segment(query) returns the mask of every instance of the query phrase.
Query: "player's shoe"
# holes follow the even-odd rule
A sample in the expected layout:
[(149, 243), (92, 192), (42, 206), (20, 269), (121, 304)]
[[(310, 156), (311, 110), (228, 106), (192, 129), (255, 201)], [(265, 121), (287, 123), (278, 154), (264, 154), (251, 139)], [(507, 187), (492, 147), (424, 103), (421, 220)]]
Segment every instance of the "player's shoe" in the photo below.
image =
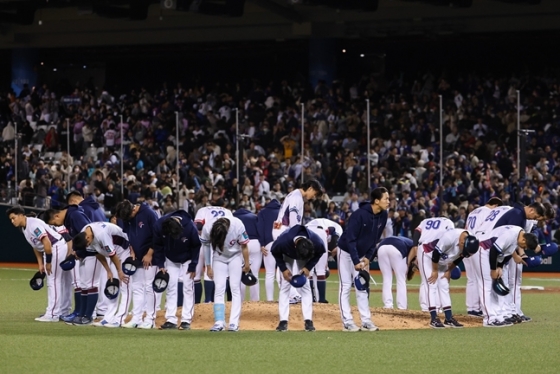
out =
[(280, 321), (275, 331), (282, 332), (288, 331), (288, 321)]
[(76, 317), (76, 318), (73, 323), (73, 325), (78, 326), (88, 326), (92, 325), (93, 321), (91, 318), (85, 317)]
[(360, 331), (360, 328), (356, 325), (353, 323), (343, 324), (343, 331), (346, 332), (356, 332)]
[(483, 325), (483, 327), (492, 327), (496, 328), (503, 327), (512, 326), (507, 324), (504, 322), (498, 321), (494, 321), (486, 324), (485, 322)]
[(153, 323), (148, 322), (144, 322), (138, 325), (137, 326), (138, 329), (152, 329), (153, 327)]
[(60, 317), (60, 319), (64, 322), (72, 322), (74, 318), (78, 316), (78, 314), (76, 313), (71, 313), (71, 314), (64, 316)]
[(312, 320), (306, 320), (305, 319), (304, 324), (305, 331), (310, 332), (315, 331), (315, 328), (313, 324)]
[(122, 325), (123, 328), (137, 328), (138, 326), (138, 324), (131, 320), (131, 321), (128, 322)]
[(112, 322), (114, 323), (108, 323), (104, 325), (104, 327), (111, 328), (117, 328), (121, 327), (121, 324), (117, 322)]
[(102, 321), (95, 322), (94, 321), (93, 326), (100, 327), (105, 327), (109, 322), (105, 320), (100, 320)]
[(445, 319), (443, 323), (445, 327), (458, 328), (462, 328), (465, 326), (454, 319), (453, 317), (450, 319)]
[(160, 330), (171, 329), (176, 329), (177, 327), (177, 325), (168, 321), (167, 320), (164, 324), (159, 327)]
[(377, 331), (380, 329), (372, 322), (365, 322), (367, 323), (363, 323), (361, 329), (363, 331), (370, 331), (372, 332)]
[(330, 303), (326, 300), (319, 300), (318, 303), (326, 304)]
[(239, 330), (239, 329), (238, 325), (232, 324), (230, 324), (228, 328), (228, 331), (233, 332), (238, 332)]
[(301, 296), (296, 296), (292, 298), (289, 301), (290, 304), (297, 304), (301, 302)]
[(484, 316), (482, 311), (468, 311), (468, 314), (469, 316), (483, 318), (483, 316)]
[(515, 314), (513, 314), (510, 318), (514, 324), (517, 324), (522, 323), (522, 319), (519, 315)]
[(445, 327), (445, 325), (443, 325), (439, 318), (435, 318), (437, 319), (432, 319), (430, 323), (430, 327), (436, 329), (444, 329)]
[(220, 322), (216, 322), (210, 330), (210, 332), (220, 332), (224, 330), (224, 327), (222, 323)]
[(43, 315), (43, 316), (35, 318), (35, 321), (42, 322), (59, 322), (60, 319), (57, 317), (50, 317)]
[(183, 322), (179, 325), (178, 329), (181, 330), (189, 330), (191, 329), (191, 325), (187, 322)]
[(520, 317), (523, 323), (527, 322), (531, 322), (532, 320), (533, 319), (527, 316), (524, 315), (520, 316)]

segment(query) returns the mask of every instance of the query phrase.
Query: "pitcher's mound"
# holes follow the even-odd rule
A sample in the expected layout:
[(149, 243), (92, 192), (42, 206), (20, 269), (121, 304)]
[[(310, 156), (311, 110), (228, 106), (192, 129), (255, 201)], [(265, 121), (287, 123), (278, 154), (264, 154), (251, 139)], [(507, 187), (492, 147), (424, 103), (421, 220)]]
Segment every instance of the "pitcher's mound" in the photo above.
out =
[[(430, 314), (418, 311), (405, 311), (377, 308), (371, 308), (373, 322), (382, 330), (415, 329), (429, 328)], [(240, 330), (274, 331), (279, 321), (278, 302), (243, 302), (240, 323)], [(341, 331), (342, 327), (339, 306), (335, 304), (321, 304), (313, 303), (313, 320), (315, 328), (319, 331)], [(196, 304), (191, 329), (209, 329), (214, 325), (213, 304)], [(289, 331), (303, 331), (304, 327), (301, 305), (290, 305)], [(478, 327), (482, 325), (481, 319), (468, 316), (455, 315), (456, 319), (466, 327)], [(156, 324), (157, 328), (165, 322), (165, 312), (160, 310), (157, 314)], [(360, 323), (359, 313), (356, 306), (351, 308), (356, 324)], [(226, 326), (228, 322), (231, 305), (228, 301), (226, 305)], [(177, 314), (180, 321), (181, 309), (180, 307)]]

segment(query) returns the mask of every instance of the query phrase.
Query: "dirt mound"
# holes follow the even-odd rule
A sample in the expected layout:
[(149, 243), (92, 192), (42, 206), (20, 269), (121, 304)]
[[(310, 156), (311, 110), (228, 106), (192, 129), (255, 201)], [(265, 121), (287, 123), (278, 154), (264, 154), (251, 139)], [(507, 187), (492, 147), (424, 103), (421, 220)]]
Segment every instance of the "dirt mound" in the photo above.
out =
[[(429, 314), (418, 311), (405, 311), (376, 308), (371, 308), (373, 322), (382, 330), (419, 329), (429, 328)], [(278, 323), (278, 302), (243, 302), (240, 324), (240, 330), (267, 331), (275, 330)], [(313, 304), (313, 321), (317, 331), (340, 331), (342, 327), (339, 306), (335, 304)], [(196, 304), (191, 329), (210, 329), (214, 323), (213, 314), (213, 304)], [(289, 329), (293, 331), (303, 330), (303, 320), (301, 310), (301, 305), (290, 305), (290, 314)], [(478, 327), (482, 325), (481, 319), (467, 316), (455, 315), (456, 319), (467, 327)], [(157, 312), (156, 326), (158, 327), (165, 322), (164, 311)], [(359, 313), (356, 306), (352, 310), (356, 324), (360, 322)], [(228, 320), (231, 303), (226, 303), (226, 324)], [(180, 307), (177, 314), (180, 320), (181, 309)]]

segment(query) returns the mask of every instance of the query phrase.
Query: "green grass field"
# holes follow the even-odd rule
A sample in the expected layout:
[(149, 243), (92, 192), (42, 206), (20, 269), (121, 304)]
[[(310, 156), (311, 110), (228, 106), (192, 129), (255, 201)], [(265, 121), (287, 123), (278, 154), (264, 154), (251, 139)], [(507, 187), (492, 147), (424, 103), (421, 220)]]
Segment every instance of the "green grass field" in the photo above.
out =
[[(46, 300), (46, 289), (33, 293), (27, 283), (35, 270), (0, 269), (0, 373), (167, 373), (303, 373), (374, 373), (558, 373), (560, 369), (560, 296), (554, 293), (531, 293), (523, 295), (523, 308), (525, 313), (533, 318), (533, 322), (500, 329), (481, 328), (434, 330), (410, 330), (349, 333), (318, 331), (314, 333), (291, 331), (287, 333), (267, 332), (211, 333), (207, 331), (174, 331), (113, 329), (69, 326), (63, 323), (40, 323), (32, 320), (44, 311)], [(560, 287), (560, 278), (536, 278), (531, 275), (524, 280), (524, 285)], [(464, 292), (451, 294), (456, 314), (465, 313)], [(336, 276), (330, 277), (328, 287), (328, 299), (334, 302), (337, 298)], [(410, 309), (418, 309), (418, 293), (409, 293)], [(381, 306), (381, 293), (372, 293), (371, 306)], [(464, 287), (464, 279), (452, 282), (453, 287)], [(416, 287), (419, 280), (415, 278), (410, 287)], [(381, 276), (375, 276), (376, 281), (381, 285)]]

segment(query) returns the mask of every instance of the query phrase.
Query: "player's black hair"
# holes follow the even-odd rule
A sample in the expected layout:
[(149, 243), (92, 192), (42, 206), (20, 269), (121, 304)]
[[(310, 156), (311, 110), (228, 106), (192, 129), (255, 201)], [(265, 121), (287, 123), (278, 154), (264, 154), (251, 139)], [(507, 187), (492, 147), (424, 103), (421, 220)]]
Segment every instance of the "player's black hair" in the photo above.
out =
[(174, 239), (178, 239), (183, 231), (183, 228), (179, 220), (173, 217), (169, 217), (163, 221), (162, 226), (162, 231), (164, 235), (168, 235), (172, 237)]
[(323, 188), (321, 184), (318, 180), (314, 179), (304, 182), (301, 186), (301, 188), (305, 191), (306, 191), (310, 188), (312, 188), (316, 193), (316, 199), (320, 199), (322, 196), (323, 192)]
[(297, 255), (299, 260), (306, 260), (310, 259), (313, 255), (314, 251), (314, 247), (313, 243), (310, 239), (302, 237), (298, 238), (295, 244), (296, 250)]
[(26, 214), (27, 217), (36, 218), (37, 216), (38, 215), (34, 212), (30, 212)]
[(224, 245), (225, 240), (230, 226), (230, 221), (226, 218), (220, 218), (215, 221), (212, 227), (210, 234), (212, 248), (219, 253), (223, 253)]
[(503, 203), (501, 199), (497, 197), (492, 197), (491, 200), (490, 198), (486, 204), (486, 205), (490, 205), (499, 207), (503, 205)]
[(72, 197), (75, 196), (83, 198), (83, 196), (79, 191), (75, 190), (70, 192), (66, 195), (66, 202), (68, 206), (69, 204), (69, 202)]
[(556, 216), (556, 211), (551, 203), (547, 202), (543, 203), (543, 205), (545, 210), (544, 215), (544, 216), (546, 220), (551, 220), (555, 218)]
[(60, 213), (60, 210), (55, 209), (51, 208), (51, 209), (46, 210), (43, 215), (42, 219), (45, 223), (50, 224), (56, 214)]
[(388, 193), (388, 190), (384, 187), (376, 187), (371, 193), (371, 203), (375, 203), (376, 200), (381, 200), (383, 196), (384, 193)]
[(132, 211), (134, 206), (133, 205), (130, 201), (126, 199), (118, 203), (115, 209), (115, 213), (116, 217), (124, 221), (128, 221), (131, 219)]
[(6, 213), (8, 217), (12, 214), (19, 215), (24, 215), (26, 214), (24, 209), (19, 205), (15, 205), (7, 210)]
[(545, 216), (545, 207), (540, 203), (536, 202), (529, 205), (529, 208), (533, 208), (538, 216), (543, 217)]
[(524, 237), (526, 241), (526, 249), (529, 250), (534, 250), (538, 245), (538, 241), (537, 236), (531, 233), (524, 233)]
[(73, 247), (77, 248), (84, 249), (87, 247), (86, 233), (85, 232), (81, 232), (75, 236), (72, 240), (73, 244)]

